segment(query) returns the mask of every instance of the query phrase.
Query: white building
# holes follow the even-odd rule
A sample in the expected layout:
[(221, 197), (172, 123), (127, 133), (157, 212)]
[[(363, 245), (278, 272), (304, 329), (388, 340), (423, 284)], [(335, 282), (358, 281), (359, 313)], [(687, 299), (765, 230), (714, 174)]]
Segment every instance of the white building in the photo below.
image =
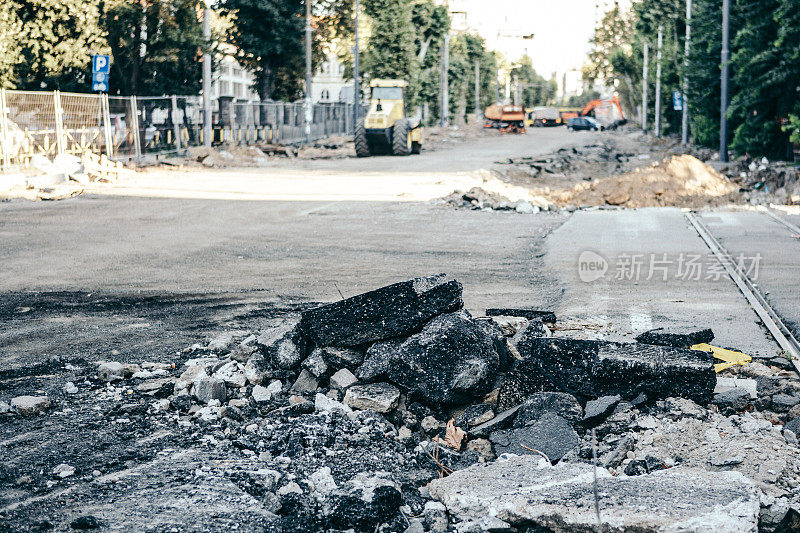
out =
[(242, 67), (232, 55), (227, 54), (218, 56), (215, 72), (212, 77), (212, 99), (215, 100), (219, 97), (233, 97), (238, 101), (258, 101), (259, 97), (254, 84), (255, 80), (253, 75)]
[(320, 65), (318, 70), (312, 79), (312, 101), (315, 103), (338, 102), (353, 102), (353, 81), (345, 79), (345, 65), (340, 62), (337, 55), (332, 52), (328, 52), (325, 61)]

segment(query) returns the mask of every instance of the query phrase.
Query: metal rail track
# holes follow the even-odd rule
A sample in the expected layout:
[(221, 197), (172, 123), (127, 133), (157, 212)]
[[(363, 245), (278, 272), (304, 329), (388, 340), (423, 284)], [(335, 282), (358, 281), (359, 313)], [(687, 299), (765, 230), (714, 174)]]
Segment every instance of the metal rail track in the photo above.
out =
[[(685, 214), (686, 217), (709, 248), (719, 260), (730, 277), (738, 287), (749, 303), (780, 347), (790, 355), (794, 366), (800, 373), (800, 344), (775, 311), (758, 288), (715, 237), (711, 233), (705, 225), (695, 214), (690, 212)], [(778, 220), (791, 229), (793, 225), (785, 221)]]
[(766, 207), (759, 207), (759, 211), (766, 214), (793, 232), (794, 235), (800, 235), (800, 227), (787, 221), (775, 213), (770, 209)]

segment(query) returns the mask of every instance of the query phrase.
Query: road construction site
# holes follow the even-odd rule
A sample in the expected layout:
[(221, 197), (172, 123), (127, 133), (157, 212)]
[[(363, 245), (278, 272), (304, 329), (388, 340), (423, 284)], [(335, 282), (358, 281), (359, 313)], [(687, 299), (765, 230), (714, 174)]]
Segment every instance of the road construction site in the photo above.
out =
[[(800, 212), (796, 169), (762, 161), (737, 161), (723, 168), (709, 151), (684, 150), (674, 141), (648, 139), (632, 129), (602, 132), (568, 132), (561, 128), (530, 128), (527, 134), (505, 135), (468, 129), (444, 131), (417, 156), (354, 158), (346, 141), (312, 153), (256, 157), (195, 153), (136, 170), (112, 183), (81, 184), (79, 194), (48, 203), (13, 193), (0, 207), (3, 264), (0, 276), (0, 454), (0, 531), (89, 528), (168, 531), (264, 530), (449, 531), (590, 531), (792, 531), (800, 519), (800, 378), (797, 373), (800, 326)], [(691, 347), (700, 343), (730, 350), (727, 361)], [(737, 361), (716, 374), (714, 363)]]

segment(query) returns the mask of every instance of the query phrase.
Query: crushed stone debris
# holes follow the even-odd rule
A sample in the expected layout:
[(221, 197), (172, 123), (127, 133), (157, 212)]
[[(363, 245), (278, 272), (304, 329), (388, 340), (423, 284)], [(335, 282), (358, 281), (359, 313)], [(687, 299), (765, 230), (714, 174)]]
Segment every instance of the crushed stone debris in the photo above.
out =
[[(282, 531), (475, 531), (530, 527), (546, 530), (593, 529), (592, 466), (597, 457), (601, 515), (607, 527), (632, 527), (639, 531), (787, 531), (800, 507), (800, 387), (797, 374), (763, 359), (716, 376), (705, 352), (687, 350), (682, 335), (712, 337), (702, 326), (688, 332), (658, 331), (643, 339), (681, 347), (571, 339), (571, 329), (551, 333), (541, 322), (557, 318), (547, 309), (492, 308), (489, 317), (473, 317), (463, 307), (461, 283), (442, 275), (410, 280), (272, 320), (270, 328), (226, 330), (189, 346), (168, 362), (120, 361), (53, 363), (48, 383), (39, 379), (24, 395), (0, 398), (0, 445), (5, 459), (0, 469), (0, 517), (10, 530), (27, 530), (46, 522), (61, 531), (76, 523), (120, 529), (170, 530), (185, 523), (200, 524), (202, 532), (226, 529)], [(537, 478), (536, 490), (519, 491)], [(147, 505), (146, 519), (134, 510)], [(668, 506), (681, 512), (652, 512)]]

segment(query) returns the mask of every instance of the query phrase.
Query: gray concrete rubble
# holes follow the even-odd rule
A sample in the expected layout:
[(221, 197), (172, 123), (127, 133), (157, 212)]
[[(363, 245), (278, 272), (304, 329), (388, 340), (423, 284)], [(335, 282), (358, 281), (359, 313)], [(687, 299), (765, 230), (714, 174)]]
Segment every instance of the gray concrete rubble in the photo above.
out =
[(459, 309), (463, 306), (461, 284), (448, 278), (443, 274), (405, 281), (304, 312), (302, 316), (301, 327), (313, 342), (321, 346), (354, 346), (409, 334), (419, 330), (425, 322), (437, 315)]
[[(198, 517), (197, 507), (219, 514), (230, 501), (243, 502), (249, 531), (460, 532), (498, 531), (557, 532), (597, 530), (592, 487), (597, 463), (600, 512), (605, 532), (761, 531), (768, 533), (790, 531), (800, 505), (800, 387), (796, 373), (757, 361), (716, 376), (710, 354), (671, 346), (572, 339), (570, 329), (547, 328), (542, 311), (503, 309), (496, 317), (474, 317), (461, 307), (460, 284), (438, 276), (408, 281), (303, 312), (295, 308), (265, 319), (261, 328), (214, 331), (166, 361), (53, 362), (58, 383), (0, 396), (0, 426), (55, 428), (54, 421), (73, 416), (76, 441), (98, 438), (112, 443), (104, 460), (85, 460), (82, 446), (54, 435), (46, 461), (26, 462), (28, 442), (0, 435), (14, 462), (0, 466), (0, 494), (15, 505), (28, 486), (37, 497), (68, 490), (81, 510), (59, 522), (59, 528), (88, 515), (107, 528), (137, 529), (115, 506), (132, 496), (158, 502), (163, 486), (150, 482), (164, 478), (172, 502), (180, 502), (181, 510), (158, 511), (157, 531), (174, 529), (170, 516)], [(154, 457), (145, 479), (121, 457)], [(14, 530), (27, 515), (0, 508), (0, 521), (11, 518)], [(52, 499), (43, 499), (39, 509), (50, 518)], [(99, 490), (108, 505), (82, 495)], [(208, 531), (235, 527), (216, 521)], [(329, 342), (358, 344), (341, 346), (319, 345), (322, 338)]]
[[(560, 464), (553, 467), (539, 456), (527, 455), (501, 458), (492, 463), (478, 464), (431, 482), (429, 490), (432, 497), (444, 504), (450, 514), (458, 520), (457, 529), (466, 530), (469, 523), (482, 524), (487, 517), (493, 520), (491, 529), (522, 527), (555, 532), (594, 531), (598, 526), (593, 497), (593, 466), (586, 464)], [(722, 472), (712, 473), (696, 469), (675, 468), (643, 476), (614, 476), (600, 467), (597, 472), (598, 479), (600, 518), (603, 530), (649, 532), (705, 531), (736, 533), (757, 531), (760, 502), (752, 482), (737, 472)]]

